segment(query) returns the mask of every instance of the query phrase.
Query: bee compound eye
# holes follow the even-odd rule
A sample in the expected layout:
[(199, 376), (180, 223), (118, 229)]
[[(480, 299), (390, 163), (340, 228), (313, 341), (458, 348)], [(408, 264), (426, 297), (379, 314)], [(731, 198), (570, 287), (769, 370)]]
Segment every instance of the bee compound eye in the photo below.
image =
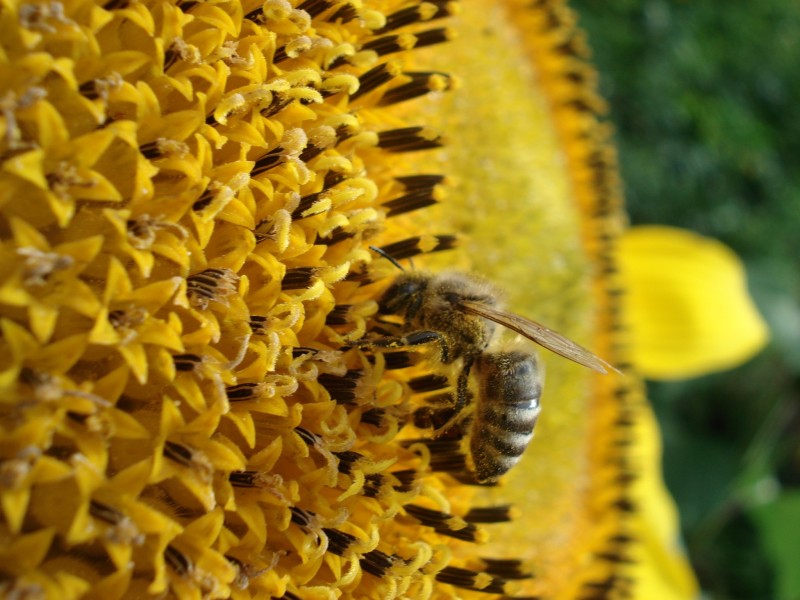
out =
[(388, 288), (382, 297), (379, 302), (379, 311), (384, 314), (397, 314), (403, 312), (409, 305), (412, 301), (413, 297), (421, 291), (419, 283), (414, 281), (401, 281), (393, 284)]

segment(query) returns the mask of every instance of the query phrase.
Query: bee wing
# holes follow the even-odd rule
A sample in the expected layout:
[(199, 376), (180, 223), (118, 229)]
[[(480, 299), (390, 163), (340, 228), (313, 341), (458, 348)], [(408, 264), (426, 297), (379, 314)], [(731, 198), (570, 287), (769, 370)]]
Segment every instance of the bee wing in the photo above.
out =
[(476, 315), (488, 319), (522, 335), (532, 341), (565, 358), (606, 375), (609, 369), (620, 374), (620, 371), (585, 348), (543, 325), (518, 315), (497, 309), (482, 303), (464, 300), (459, 303), (459, 307), (466, 313)]

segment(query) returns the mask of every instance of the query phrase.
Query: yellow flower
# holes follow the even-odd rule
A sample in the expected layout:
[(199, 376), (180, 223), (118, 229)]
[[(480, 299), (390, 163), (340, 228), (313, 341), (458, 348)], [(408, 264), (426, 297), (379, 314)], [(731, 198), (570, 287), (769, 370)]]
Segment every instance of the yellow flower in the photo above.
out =
[[(429, 396), (454, 392), (423, 351), (370, 351), (355, 342), (384, 330), (377, 301), (397, 271), (368, 246), (398, 260), (453, 248), (453, 231), (464, 233), (464, 249), (448, 262), (474, 266), (508, 288), (510, 307), (557, 329), (624, 368), (612, 247), (624, 224), (612, 150), (595, 112), (602, 107), (572, 15), (560, 2), (464, 2), (461, 18), (455, 2), (387, 0), (217, 1), (4, 2), (0, 14), (0, 157), (0, 378), (3, 402), (0, 414), (0, 588), (6, 596), (62, 598), (432, 598), (487, 597), (609, 598), (635, 595), (651, 556), (660, 553), (674, 587), (643, 584), (653, 598), (688, 597), (694, 584), (680, 557), (640, 523), (643, 482), (652, 482), (653, 459), (637, 449), (637, 430), (648, 413), (635, 375), (604, 377), (549, 355), (545, 410), (526, 460), (495, 488), (470, 486), (461, 440), (437, 440), (410, 421)], [(446, 49), (455, 29), (461, 40)]]

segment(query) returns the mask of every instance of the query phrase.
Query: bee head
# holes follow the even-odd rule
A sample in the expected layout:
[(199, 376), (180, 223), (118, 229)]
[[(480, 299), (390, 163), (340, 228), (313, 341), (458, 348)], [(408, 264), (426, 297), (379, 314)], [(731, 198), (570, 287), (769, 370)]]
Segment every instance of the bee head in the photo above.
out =
[(379, 312), (383, 314), (402, 315), (408, 320), (413, 319), (423, 303), (423, 297), (429, 282), (429, 277), (419, 273), (410, 272), (399, 275), (382, 296), (379, 302)]

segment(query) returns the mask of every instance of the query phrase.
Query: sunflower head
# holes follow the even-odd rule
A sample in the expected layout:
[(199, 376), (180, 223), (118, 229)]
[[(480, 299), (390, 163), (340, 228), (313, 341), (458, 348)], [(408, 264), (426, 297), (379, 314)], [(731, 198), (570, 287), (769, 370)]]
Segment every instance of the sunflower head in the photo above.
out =
[[(538, 416), (539, 366), (530, 349), (483, 352), (495, 327), (472, 314), (495, 301), (488, 285), (447, 314), (422, 305), (427, 292), (397, 287), (434, 278), (417, 264), (402, 276), (391, 263), (455, 248), (454, 230), (463, 231), (477, 267), (511, 283), (510, 309), (540, 317), (614, 361), (625, 361), (614, 336), (617, 323), (611, 247), (622, 221), (613, 154), (595, 113), (599, 106), (580, 36), (561, 2), (489, 3), (488, 15), (471, 2), (457, 22), (452, 1), (236, 0), (3, 1), (0, 17), (0, 484), (0, 590), (11, 598), (415, 598), (508, 597), (614, 598), (632, 590), (631, 486), (636, 469), (627, 450), (642, 400), (635, 377), (603, 379), (553, 361), (553, 419), (543, 424), (535, 459), (504, 477), (480, 474), (489, 457), (481, 439), (504, 457), (521, 455), (503, 446), (526, 443)], [(460, 52), (482, 78), (443, 100), (458, 80), (421, 49), (450, 41), (454, 25), (462, 30)], [(514, 419), (525, 431), (508, 443), (508, 430), (476, 427), (509, 414), (478, 412), (474, 398), (521, 396), (532, 406)], [(524, 260), (532, 247), (508, 244), (521, 260), (507, 261), (508, 214), (534, 227), (515, 240), (537, 240), (536, 260)], [(443, 229), (431, 232), (420, 209), (450, 202), (451, 210), (429, 209)], [(471, 313), (469, 344), (449, 319)], [(520, 92), (469, 105), (500, 88)], [(495, 119), (501, 105), (512, 130)], [(502, 68), (485, 67), (495, 51)]]

